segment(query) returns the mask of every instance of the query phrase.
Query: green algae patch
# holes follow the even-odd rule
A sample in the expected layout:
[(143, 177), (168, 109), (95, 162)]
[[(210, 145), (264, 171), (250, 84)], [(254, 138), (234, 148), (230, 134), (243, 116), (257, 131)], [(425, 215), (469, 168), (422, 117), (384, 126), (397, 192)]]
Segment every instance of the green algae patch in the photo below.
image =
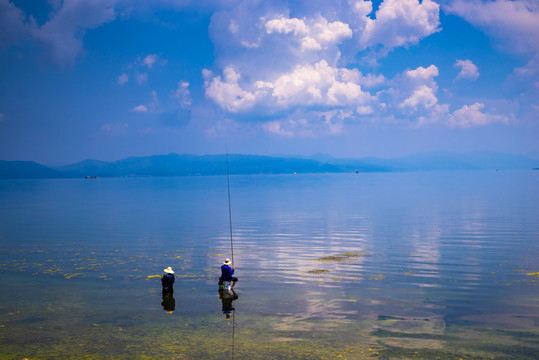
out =
[(324, 269), (312, 269), (314, 270), (309, 270), (308, 273), (317, 274), (329, 273), (331, 271)]
[(369, 277), (369, 280), (380, 280), (384, 279), (384, 275), (382, 274), (378, 274), (380, 275), (374, 276)]
[(336, 255), (332, 255), (315, 259), (310, 260), (314, 260), (322, 262), (337, 262), (341, 263), (354, 260), (364, 256), (368, 254), (368, 250), (364, 250), (363, 252), (345, 252), (341, 254)]

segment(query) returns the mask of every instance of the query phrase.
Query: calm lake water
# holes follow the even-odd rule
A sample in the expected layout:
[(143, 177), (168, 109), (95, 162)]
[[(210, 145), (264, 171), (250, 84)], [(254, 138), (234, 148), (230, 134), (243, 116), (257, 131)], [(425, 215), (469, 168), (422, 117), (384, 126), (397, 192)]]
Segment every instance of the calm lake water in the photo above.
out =
[[(231, 257), (226, 177), (137, 178), (0, 181), (0, 359), (300, 359), (539, 359), (539, 171), (434, 172), (367, 174), (230, 176), (235, 266), (239, 280), (234, 294), (219, 294), (216, 282), (224, 257)], [(174, 298), (162, 299), (159, 275), (169, 265), (176, 271)], [(228, 320), (222, 309), (235, 308)]]

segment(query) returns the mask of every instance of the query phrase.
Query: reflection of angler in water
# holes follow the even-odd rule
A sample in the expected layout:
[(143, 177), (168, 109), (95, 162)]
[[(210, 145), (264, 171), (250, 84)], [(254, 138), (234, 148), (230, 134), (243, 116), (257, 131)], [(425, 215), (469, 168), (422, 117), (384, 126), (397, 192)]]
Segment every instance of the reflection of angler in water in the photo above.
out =
[(174, 272), (170, 266), (168, 268), (164, 269), (164, 273), (161, 279), (162, 287), (162, 295), (163, 295), (161, 304), (164, 310), (171, 314), (172, 314), (175, 309), (175, 300), (173, 296), (173, 286), (175, 279)]
[(222, 303), (222, 308), (223, 314), (225, 314), (226, 319), (230, 319), (233, 312), (235, 312), (235, 308), (233, 306), (233, 301), (239, 298), (238, 297), (238, 296), (233, 290), (219, 289), (219, 298), (221, 299)]
[(164, 293), (162, 298), (162, 302), (161, 304), (164, 310), (171, 314), (174, 312), (175, 308), (175, 301), (174, 297), (172, 293)]

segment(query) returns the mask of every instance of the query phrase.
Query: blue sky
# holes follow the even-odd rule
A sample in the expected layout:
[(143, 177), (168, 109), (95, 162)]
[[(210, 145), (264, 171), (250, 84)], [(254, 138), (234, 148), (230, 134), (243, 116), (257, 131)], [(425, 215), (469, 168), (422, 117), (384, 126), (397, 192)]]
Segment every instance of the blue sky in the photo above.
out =
[(425, 151), (493, 151), (520, 154), (539, 159), (539, 4), (538, 0), (496, 1), (462, 0), (307, 1), (189, 0), (0, 0), (0, 160), (31, 160), (49, 164), (69, 163), (89, 158), (112, 161), (126, 157), (171, 153), (213, 154), (224, 153), (227, 142), (230, 152), (249, 154), (285, 154), (308, 155), (326, 153), (339, 157), (397, 157)]

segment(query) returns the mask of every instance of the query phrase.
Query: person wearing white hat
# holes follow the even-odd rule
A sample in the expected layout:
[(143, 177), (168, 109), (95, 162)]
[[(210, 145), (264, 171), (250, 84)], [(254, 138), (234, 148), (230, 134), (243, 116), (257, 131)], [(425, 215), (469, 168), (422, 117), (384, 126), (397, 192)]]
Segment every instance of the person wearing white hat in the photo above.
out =
[(162, 284), (163, 294), (173, 294), (173, 285), (175, 281), (175, 279), (174, 272), (170, 266), (165, 269), (164, 268), (164, 273), (161, 279)]
[(233, 289), (238, 279), (237, 277), (233, 277), (235, 270), (234, 266), (230, 266), (231, 262), (227, 257), (221, 267), (221, 271), (222, 273), (220, 279), (219, 279), (221, 284), (224, 281), (232, 281), (233, 283), (231, 287), (231, 291)]

